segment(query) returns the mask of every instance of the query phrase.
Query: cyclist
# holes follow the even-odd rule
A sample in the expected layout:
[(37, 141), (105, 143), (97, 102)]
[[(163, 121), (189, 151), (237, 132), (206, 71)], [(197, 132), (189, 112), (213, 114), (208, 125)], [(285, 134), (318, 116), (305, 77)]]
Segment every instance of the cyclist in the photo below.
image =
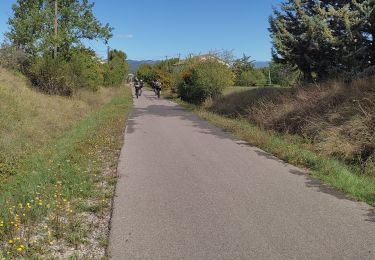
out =
[(134, 83), (135, 92), (137, 99), (141, 94), (141, 85), (138, 79), (139, 78), (135, 78)]

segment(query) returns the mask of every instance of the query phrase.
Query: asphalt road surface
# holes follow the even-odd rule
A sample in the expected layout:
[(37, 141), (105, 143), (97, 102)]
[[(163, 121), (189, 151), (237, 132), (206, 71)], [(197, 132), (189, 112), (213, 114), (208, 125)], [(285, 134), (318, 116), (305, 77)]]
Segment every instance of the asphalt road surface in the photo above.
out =
[(284, 163), (260, 150), (234, 138), (170, 101), (155, 98), (153, 92), (145, 92), (135, 103), (135, 107), (129, 120), (125, 136), (125, 145), (122, 151), (118, 169), (120, 177), (115, 198), (110, 238), (109, 254), (112, 259), (375, 259), (375, 213), (373, 208), (365, 204), (349, 200), (342, 194), (312, 179), (302, 170)]

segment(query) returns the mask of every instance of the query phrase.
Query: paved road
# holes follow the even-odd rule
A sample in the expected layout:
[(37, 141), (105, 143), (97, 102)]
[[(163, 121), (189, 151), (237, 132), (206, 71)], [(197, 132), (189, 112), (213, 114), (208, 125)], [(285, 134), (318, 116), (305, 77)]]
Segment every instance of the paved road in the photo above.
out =
[(375, 210), (365, 204), (351, 201), (341, 194), (310, 178), (301, 170), (281, 162), (261, 150), (234, 139), (215, 127), (191, 114), (172, 102), (165, 100), (157, 100), (151, 92), (146, 92), (141, 98), (135, 101), (135, 106), (126, 131), (125, 145), (121, 155), (119, 170), (120, 177), (115, 200), (109, 251), (110, 256), (114, 259), (375, 259)]

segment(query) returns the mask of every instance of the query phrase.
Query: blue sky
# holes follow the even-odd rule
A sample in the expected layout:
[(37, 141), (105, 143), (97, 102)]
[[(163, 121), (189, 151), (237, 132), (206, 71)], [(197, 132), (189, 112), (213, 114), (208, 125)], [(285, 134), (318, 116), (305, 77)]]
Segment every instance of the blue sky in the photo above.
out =
[[(101, 22), (108, 23), (115, 28), (113, 37), (110, 41), (110, 46), (125, 51), (130, 59), (162, 59), (166, 56), (171, 57), (179, 54), (183, 57), (190, 53), (197, 54), (221, 49), (232, 50), (236, 56), (240, 56), (244, 53), (259, 61), (270, 60), (271, 47), (268, 26), (268, 18), (272, 11), (272, 6), (277, 6), (281, 0), (151, 0), (96, 0), (94, 11)], [(8, 18), (12, 15), (11, 6), (16, 0), (0, 0), (0, 39), (8, 27), (6, 23)], [(98, 42), (91, 42), (87, 45), (91, 47), (100, 55), (105, 55), (106, 46)]]

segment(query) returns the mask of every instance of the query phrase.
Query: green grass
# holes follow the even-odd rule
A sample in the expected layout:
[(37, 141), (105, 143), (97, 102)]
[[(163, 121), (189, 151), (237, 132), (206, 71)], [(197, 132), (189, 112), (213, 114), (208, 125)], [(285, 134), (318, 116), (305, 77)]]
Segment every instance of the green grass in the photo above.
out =
[(228, 118), (208, 111), (202, 107), (198, 107), (184, 102), (176, 98), (177, 102), (192, 111), (199, 116), (239, 138), (270, 153), (291, 164), (309, 169), (312, 177), (323, 181), (333, 187), (344, 192), (350, 197), (354, 199), (366, 202), (375, 207), (375, 178), (361, 174), (360, 169), (349, 166), (334, 158), (318, 154), (311, 149), (311, 144), (307, 143), (300, 137), (277, 133), (273, 131), (263, 129), (254, 125), (243, 119), (237, 118), (238, 119)]
[[(105, 164), (116, 165), (123, 138), (122, 138), (126, 120), (132, 105), (130, 89), (126, 88), (121, 90), (110, 102), (90, 113), (83, 119), (73, 125), (68, 131), (44, 144), (33, 153), (23, 157), (13, 168), (13, 174), (0, 183), (0, 214), (0, 256), (12, 258), (19, 257), (29, 257), (42, 252), (44, 248), (57, 239), (62, 239), (64, 233), (69, 233), (69, 223), (76, 221), (74, 216), (80, 212), (78, 205), (84, 205), (85, 201), (94, 201), (100, 203), (108, 198), (108, 194), (112, 194), (110, 189), (101, 188), (100, 182), (114, 184), (116, 176), (106, 176), (102, 174)], [(75, 244), (83, 240), (78, 230), (70, 236), (65, 236), (68, 242)], [(40, 235), (49, 233), (42, 243), (33, 241), (32, 237), (36, 234)], [(94, 211), (90, 207), (87, 211)], [(39, 248), (36, 253), (34, 248)], [(45, 224), (45, 230), (41, 227)]]
[(74, 96), (69, 98), (65, 97), (44, 94), (34, 90), (30, 87), (30, 84), (24, 76), (15, 73), (4, 69), (0, 67), (0, 172), (0, 181), (15, 173), (18, 162), (46, 144), (66, 133), (75, 123), (85, 117), (87, 114), (109, 102), (112, 98), (118, 94), (118, 88), (103, 88), (96, 92), (85, 90), (78, 91)]

